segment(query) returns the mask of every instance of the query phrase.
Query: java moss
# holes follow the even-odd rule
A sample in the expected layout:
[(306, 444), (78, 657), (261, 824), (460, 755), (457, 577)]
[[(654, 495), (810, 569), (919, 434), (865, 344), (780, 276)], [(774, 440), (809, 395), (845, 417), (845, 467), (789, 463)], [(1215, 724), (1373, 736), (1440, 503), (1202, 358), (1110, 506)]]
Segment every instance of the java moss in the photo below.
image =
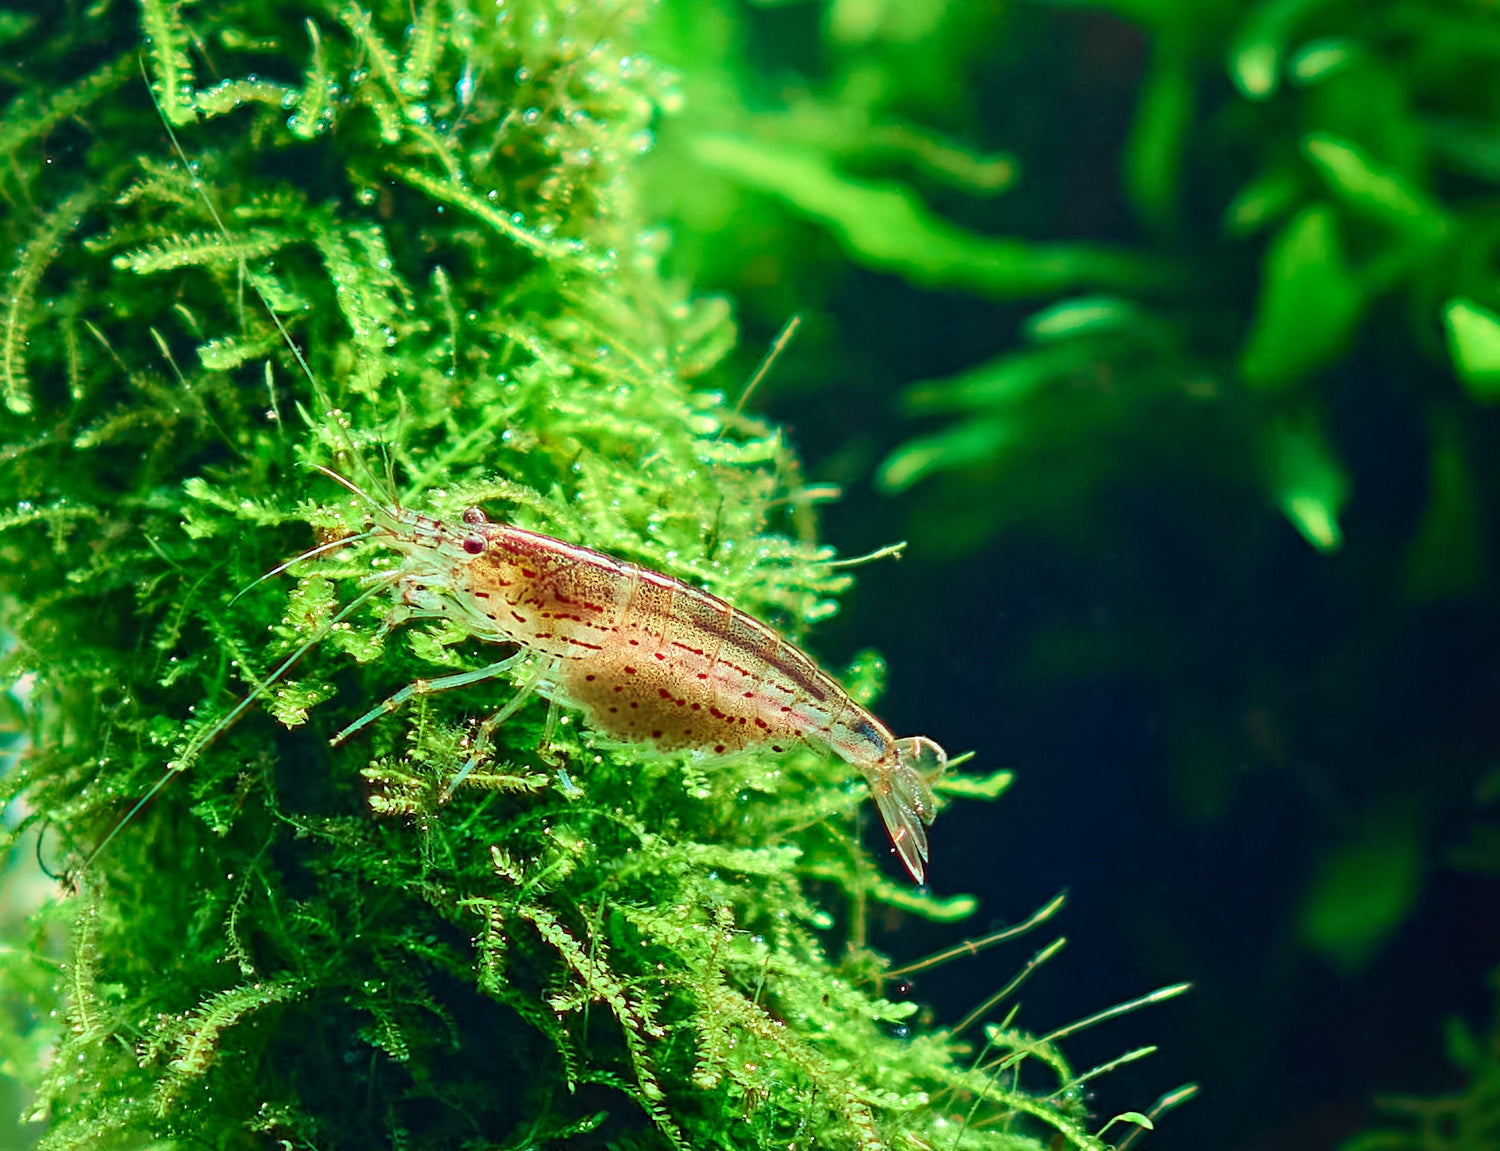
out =
[[(102, 2), (33, 16), (0, 12), (6, 60), (0, 140), (6, 282), (0, 339), (5, 428), (0, 483), (5, 678), (25, 732), (4, 793), (53, 865), (72, 870), (2, 968), (15, 1019), (3, 1037), (7, 1068), (32, 1080), (44, 1147), (661, 1147), (1102, 1146), (1056, 1045), (1006, 1025), (981, 1052), (950, 1032), (909, 1028), (916, 1006), (883, 997), (883, 960), (864, 946), (864, 923), (877, 905), (944, 919), (973, 909), (893, 882), (862, 846), (866, 790), (847, 767), (807, 753), (702, 764), (595, 744), (569, 715), (541, 748), (545, 705), (528, 706), (498, 730), (492, 756), (448, 797), (495, 686), (420, 699), (332, 751), (327, 737), (405, 683), (495, 658), (446, 625), (383, 629), (390, 601), (377, 597), (332, 626), (380, 555), (353, 543), (256, 582), (288, 557), (363, 529), (368, 508), (313, 467), (326, 466), (399, 505), (451, 517), (470, 505), (701, 584), (800, 639), (849, 582), (814, 535), (817, 500), (779, 430), (735, 413), (714, 370), (736, 341), (728, 306), (662, 274), (667, 240), (636, 201), (632, 162), (650, 146), (653, 116), (676, 100), (671, 77), (630, 47), (644, 5), (215, 3)], [(203, 735), (301, 645), (322, 639), (236, 723), (207, 743)], [(851, 668), (850, 687), (867, 700), (879, 686), (878, 659)], [(998, 793), (1000, 777), (950, 780), (949, 794)], [(140, 813), (119, 821), (172, 762), (181, 768)]]

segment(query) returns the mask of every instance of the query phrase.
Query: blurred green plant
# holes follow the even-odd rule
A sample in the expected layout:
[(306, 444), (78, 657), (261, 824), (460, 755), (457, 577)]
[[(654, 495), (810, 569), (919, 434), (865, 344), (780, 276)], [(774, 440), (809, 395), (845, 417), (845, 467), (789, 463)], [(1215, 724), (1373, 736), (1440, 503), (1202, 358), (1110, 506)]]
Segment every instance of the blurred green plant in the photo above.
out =
[[(1054, 1039), (995, 1027), (981, 1056), (955, 1031), (910, 1028), (916, 1006), (882, 994), (885, 961), (864, 946), (872, 907), (950, 921), (975, 905), (888, 881), (859, 843), (863, 789), (847, 770), (808, 753), (716, 765), (596, 745), (564, 717), (550, 757), (538, 754), (541, 712), (522, 710), (455, 796), (445, 790), (473, 739), (471, 692), (423, 697), (334, 752), (325, 737), (406, 682), (482, 661), (451, 627), (421, 623), (388, 634), (379, 600), (355, 608), (354, 591), (380, 562), (355, 542), (296, 565), (293, 586), (255, 578), (288, 556), (359, 533), (368, 510), (312, 469), (326, 464), (405, 506), (454, 517), (471, 504), (699, 583), (800, 636), (849, 582), (815, 538), (815, 501), (781, 432), (730, 410), (707, 381), (736, 338), (728, 307), (660, 274), (667, 237), (643, 220), (634, 169), (658, 109), (679, 100), (670, 77), (633, 46), (642, 6), (525, 2), (481, 13), (459, 0), (335, 4), (141, 1), (0, 14), (0, 189), (8, 270), (0, 334), (5, 437), (0, 456), (0, 580), (7, 714), (24, 733), (3, 792), (46, 856), (89, 861), (0, 957), (9, 1026), (0, 1031), (0, 1067), (33, 1085), (43, 1148), (204, 1144), (219, 1147), (763, 1147), (772, 1145), (1104, 1148), (1079, 1084)], [(201, 736), (302, 647), (307, 653), (240, 722), (204, 746)], [(994, 798), (1007, 778), (950, 778), (949, 794)], [(862, 700), (879, 691), (879, 661), (863, 658), (848, 679)], [(144, 811), (119, 822), (172, 761), (183, 767)], [(1103, 1126), (1148, 1127), (1133, 1111)]]
[[(1146, 60), (1118, 173), (1119, 194), (1134, 216), (1136, 241), (1117, 244), (979, 229), (959, 219), (1035, 221), (1055, 187), (1027, 188), (1027, 158), (960, 145), (987, 132), (973, 103), (1015, 22), (1011, 13), (963, 5), (906, 7), (866, 0), (796, 7), (821, 16), (821, 40), (796, 71), (755, 70), (748, 9), (729, 3), (678, 8), (670, 59), (693, 60), (682, 82), (715, 93), (710, 112), (665, 131), (658, 184), (725, 181), (712, 249), (757, 251), (730, 282), (762, 279), (761, 307), (779, 308), (787, 284), (833, 279), (809, 230), (825, 232), (848, 260), (928, 289), (992, 300), (1040, 300), (998, 352), (945, 377), (910, 382), (900, 398), (906, 414), (931, 426), (892, 449), (875, 471), (878, 485), (913, 508), (908, 528), (919, 554), (964, 556), (1014, 531), (1044, 532), (1069, 546), (1099, 539), (1102, 495), (1167, 458), (1181, 485), (1209, 481), (1260, 496), (1320, 554), (1339, 551), (1359, 483), (1341, 442), (1361, 366), (1397, 356), (1428, 444), (1424, 510), (1399, 555), (1396, 611), (1474, 599), (1489, 579), (1489, 531), (1480, 491), (1484, 449), (1471, 424), (1500, 394), (1500, 224), (1494, 211), (1500, 24), (1487, 6), (1423, 0), (1376, 8), (1343, 0), (1043, 2), (1030, 8), (1111, 13), (1114, 41), (1142, 46)], [(1426, 856), (1427, 807), (1390, 802), (1370, 817), (1353, 815), (1314, 879), (1301, 920), (1305, 944), (1342, 964), (1364, 962), (1400, 924), (1415, 898)], [(1380, 821), (1402, 845), (1381, 898), (1345, 915), (1328, 903), (1371, 844), (1355, 827)], [(901, 151), (873, 145), (893, 134), (964, 159), (935, 172)], [(1208, 534), (1191, 499), (1160, 510), (1185, 533)], [(1059, 150), (1071, 126), (1058, 119), (1041, 138)], [(1010, 217), (984, 206), (1007, 194), (1022, 199)], [(714, 279), (710, 254), (688, 262)], [(761, 23), (781, 5), (751, 5)], [(698, 220), (686, 200), (674, 212)]]
[[(1496, 228), (1486, 187), (1500, 172), (1477, 164), (1469, 144), (1486, 134), (1488, 92), (1469, 78), (1488, 74), (1500, 49), (1492, 14), (1479, 7), (1416, 3), (1378, 10), (1355, 4), (1268, 0), (1257, 4), (1100, 3), (1140, 27), (1152, 48), (1122, 166), (1123, 187), (1161, 258), (1175, 261), (1193, 294), (1119, 295), (1052, 306), (1048, 312), (1078, 310), (1083, 322), (1054, 326), (1048, 340), (1027, 324), (1032, 349), (1009, 353), (954, 380), (918, 384), (908, 398), (914, 414), (957, 414), (956, 423), (900, 447), (882, 467), (881, 480), (893, 492), (947, 472), (958, 482), (1007, 483), (1025, 470), (1052, 422), (1085, 428), (1084, 437), (1106, 441), (1157, 415), (1162, 397), (1181, 405), (1206, 405), (1251, 428), (1244, 467), (1311, 545), (1326, 552), (1339, 547), (1351, 478), (1327, 432), (1327, 374), (1348, 358), (1370, 315), (1399, 308), (1410, 318), (1411, 342), (1435, 360), (1450, 358), (1457, 386), (1435, 385), (1428, 396), (1433, 456), (1442, 455), (1447, 483), (1433, 487), (1427, 522), (1448, 523), (1471, 465), (1449, 417), (1492, 399), (1500, 331), (1494, 321)], [(1249, 159), (1238, 188), (1225, 188), (1220, 237), (1194, 236), (1194, 216), (1213, 216), (1200, 205), (1188, 214), (1185, 155)], [(1239, 299), (1223, 281), (1224, 245), (1252, 243), (1265, 236), (1257, 288)], [(1473, 535), (1418, 535), (1411, 563), (1416, 569), (1437, 567), (1425, 550), (1475, 575)], [(1203, 106), (1221, 60), (1238, 90), (1239, 105)], [(1111, 400), (1102, 412), (1089, 387), (1107, 379)], [(1117, 317), (1101, 339), (1099, 314)], [(1024, 391), (1005, 384), (1019, 375), (1029, 380)]]
[[(1463, 1077), (1463, 1087), (1448, 1095), (1438, 1097), (1382, 1096), (1376, 1101), (1386, 1121), (1343, 1143), (1340, 1151), (1483, 1151), (1500, 1143), (1500, 1010), (1497, 1010), (1488, 1035), (1477, 1035), (1459, 1018), (1447, 1020), (1445, 1044), (1450, 1061)], [(1500, 968), (1490, 977), (1500, 1002)]]

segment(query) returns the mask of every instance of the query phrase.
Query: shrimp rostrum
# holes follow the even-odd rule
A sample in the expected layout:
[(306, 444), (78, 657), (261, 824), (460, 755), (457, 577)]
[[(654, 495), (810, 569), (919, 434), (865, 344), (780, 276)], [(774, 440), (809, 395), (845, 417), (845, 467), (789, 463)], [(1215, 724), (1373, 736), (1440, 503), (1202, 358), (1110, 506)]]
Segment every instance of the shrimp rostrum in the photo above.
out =
[[(592, 729), (612, 740), (713, 756), (762, 749), (781, 753), (799, 742), (832, 751), (863, 774), (896, 850), (912, 875), (921, 883), (929, 856), (927, 829), (937, 810), (931, 785), (947, 766), (944, 750), (928, 737), (897, 738), (795, 645), (723, 600), (667, 575), (558, 539), (491, 520), (477, 507), (467, 509), (460, 525), (383, 506), (331, 471), (325, 472), (376, 508), (372, 537), (402, 554), (398, 566), (373, 578), (396, 589), (397, 605), (388, 626), (412, 618), (442, 618), (481, 641), (520, 647), (514, 655), (481, 668), (412, 683), (332, 737), (335, 745), (415, 696), (464, 687), (517, 669), (522, 691), (480, 729), (481, 742), (532, 693), (579, 711)], [(478, 750), (448, 787), (450, 791), (476, 765)]]

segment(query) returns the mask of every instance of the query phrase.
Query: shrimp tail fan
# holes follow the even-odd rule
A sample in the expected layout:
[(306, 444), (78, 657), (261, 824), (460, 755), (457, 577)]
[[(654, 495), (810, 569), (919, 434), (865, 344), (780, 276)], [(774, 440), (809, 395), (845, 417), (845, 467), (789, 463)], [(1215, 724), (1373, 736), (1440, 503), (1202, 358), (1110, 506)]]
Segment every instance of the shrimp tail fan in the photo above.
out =
[(895, 767), (874, 769), (866, 774), (870, 790), (894, 846), (908, 870), (919, 884), (924, 882), (925, 868), (929, 858), (927, 827), (934, 819), (937, 806), (932, 786), (946, 769), (947, 757), (942, 748), (929, 738), (918, 736), (898, 742)]

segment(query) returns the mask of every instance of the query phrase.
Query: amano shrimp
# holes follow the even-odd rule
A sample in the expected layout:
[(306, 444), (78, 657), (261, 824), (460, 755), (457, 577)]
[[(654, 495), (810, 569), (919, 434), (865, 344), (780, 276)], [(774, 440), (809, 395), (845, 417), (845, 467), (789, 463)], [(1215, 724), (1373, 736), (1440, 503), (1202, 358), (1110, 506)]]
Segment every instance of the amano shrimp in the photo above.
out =
[(194, 739), (83, 863), (84, 870), (147, 802), (284, 676), (332, 628), (387, 587), (396, 588), (396, 603), (383, 628), (387, 631), (410, 619), (442, 618), (481, 641), (518, 646), (518, 652), (481, 668), (412, 682), (338, 732), (330, 741), (334, 746), (414, 697), (469, 686), (525, 666), (518, 695), (480, 725), (476, 750), (447, 787), (449, 795), (478, 763), (491, 732), (534, 694), (581, 712), (590, 727), (612, 740), (715, 757), (764, 748), (779, 754), (799, 742), (830, 750), (862, 772), (896, 850), (915, 880), (923, 883), (929, 854), (927, 830), (937, 811), (932, 785), (946, 768), (946, 753), (924, 735), (900, 740), (794, 644), (722, 599), (661, 573), (587, 548), (490, 519), (475, 506), (455, 526), (421, 513), (387, 508), (330, 468), (318, 469), (371, 505), (375, 526), (362, 534), (324, 544), (274, 569), (273, 575), (311, 556), (362, 540), (376, 540), (402, 554), (401, 564), (366, 577), (367, 587), (231, 709)]
[[(413, 697), (491, 679), (530, 659), (519, 695), (481, 727), (481, 741), (532, 693), (581, 712), (589, 727), (613, 740), (713, 756), (763, 748), (782, 753), (798, 742), (830, 750), (863, 773), (897, 853), (916, 880), (922, 883), (929, 854), (927, 830), (937, 810), (931, 785), (946, 767), (946, 754), (935, 741), (921, 736), (899, 740), (794, 644), (722, 599), (668, 576), (597, 551), (499, 522), (474, 506), (454, 525), (417, 513), (380, 509), (371, 536), (403, 554), (399, 567), (374, 578), (398, 587), (397, 619), (442, 617), (483, 642), (520, 645), (520, 653), (480, 669), (413, 682), (332, 737), (335, 745)], [(376, 502), (334, 472), (326, 473), (370, 502)], [(448, 790), (474, 767), (477, 751)]]

